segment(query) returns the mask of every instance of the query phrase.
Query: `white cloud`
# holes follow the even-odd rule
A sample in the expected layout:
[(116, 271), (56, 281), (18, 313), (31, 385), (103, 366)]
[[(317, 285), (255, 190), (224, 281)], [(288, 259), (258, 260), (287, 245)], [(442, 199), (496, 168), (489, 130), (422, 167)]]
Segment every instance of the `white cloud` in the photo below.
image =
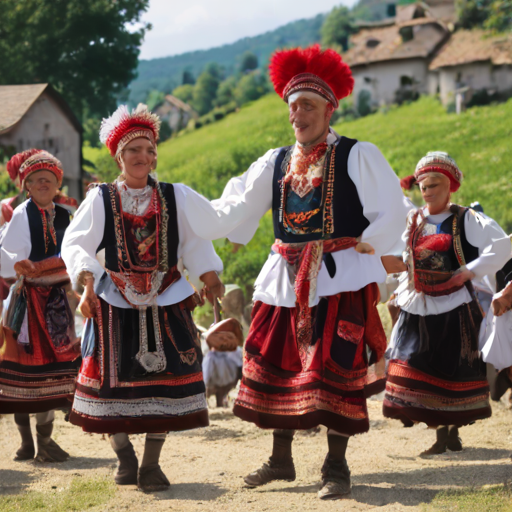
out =
[(351, 5), (356, 0), (314, 0), (259, 0), (255, 1), (241, 0), (196, 0), (192, 2), (170, 0), (150, 0), (150, 7), (143, 20), (152, 23), (153, 29), (147, 33), (141, 49), (141, 58), (146, 59), (178, 54), (199, 49), (205, 49), (233, 42), (240, 38), (257, 35), (298, 19), (312, 17), (320, 13), (327, 12), (340, 3)]

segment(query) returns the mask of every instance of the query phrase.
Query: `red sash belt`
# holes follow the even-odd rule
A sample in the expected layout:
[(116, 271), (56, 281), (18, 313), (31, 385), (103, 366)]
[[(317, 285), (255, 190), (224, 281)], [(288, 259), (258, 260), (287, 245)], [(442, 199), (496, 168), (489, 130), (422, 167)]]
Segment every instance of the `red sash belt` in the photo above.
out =
[(272, 247), (273, 251), (281, 255), (295, 269), (295, 287), (297, 311), (296, 322), (296, 336), (301, 360), (304, 366), (307, 355), (307, 348), (311, 341), (312, 330), (311, 325), (311, 310), (309, 306), (310, 299), (314, 299), (316, 294), (317, 280), (322, 261), (323, 253), (330, 253), (348, 249), (356, 246), (358, 242), (355, 238), (349, 237), (337, 238), (339, 239), (322, 240), (300, 243), (284, 243), (280, 240), (276, 240)]

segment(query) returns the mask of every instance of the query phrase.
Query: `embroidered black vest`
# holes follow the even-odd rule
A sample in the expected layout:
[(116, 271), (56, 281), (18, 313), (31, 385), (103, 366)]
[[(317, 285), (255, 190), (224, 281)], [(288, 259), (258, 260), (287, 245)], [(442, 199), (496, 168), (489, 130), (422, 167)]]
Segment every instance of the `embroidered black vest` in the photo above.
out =
[[(466, 215), (470, 215), (469, 209), (456, 205), (452, 205), (452, 209), (457, 209), (458, 211), (455, 215), (459, 215), (458, 225), (460, 232), (460, 239), (462, 251), (466, 265), (479, 257), (479, 252), (478, 248), (471, 245), (467, 239), (465, 231), (465, 219)], [(456, 271), (460, 266), (458, 259), (455, 253), (455, 249), (453, 243), (448, 254), (451, 268), (447, 270)], [(444, 220), (439, 228), (440, 233), (447, 234), (452, 234), (453, 219), (453, 215)]]
[(60, 255), (62, 242), (65, 232), (70, 223), (70, 215), (69, 211), (59, 205), (55, 205), (55, 210), (54, 227), (56, 234), (57, 244), (55, 245), (49, 233), (47, 231), (48, 245), (48, 249), (46, 252), (43, 221), (40, 211), (36, 204), (30, 199), (26, 208), (28, 218), (32, 248), (28, 259), (34, 262), (38, 262), (50, 257), (56, 256)]
[[(113, 272), (120, 272), (118, 257), (118, 244), (116, 238), (115, 222), (120, 220), (115, 218), (108, 184), (100, 184), (103, 198), (105, 210), (105, 225), (103, 238), (96, 252), (105, 249), (105, 265), (107, 269)], [(179, 237), (177, 216), (176, 203), (173, 184), (158, 182), (167, 207), (168, 218), (167, 235), (168, 268), (170, 269), (176, 265), (178, 261), (178, 255)], [(119, 193), (116, 191), (117, 199), (120, 201)]]
[[(273, 200), (272, 204), (273, 220), (275, 238), (287, 243), (309, 242), (313, 240), (360, 236), (369, 224), (363, 213), (363, 207), (359, 199), (358, 193), (355, 185), (348, 175), (348, 158), (352, 148), (358, 140), (341, 137), (333, 150), (334, 156), (334, 173), (330, 183), (325, 173), (322, 188), (322, 214), (324, 219), (331, 217), (331, 212), (325, 212), (327, 202), (332, 199), (332, 229), (327, 229), (325, 220), (323, 232), (303, 234), (295, 234), (285, 230), (280, 215), (280, 210), (283, 191), (281, 181), (286, 174), (288, 162), (293, 147), (284, 147), (279, 150), (276, 160), (273, 177)], [(332, 154), (328, 153), (325, 168), (328, 175), (331, 166)]]

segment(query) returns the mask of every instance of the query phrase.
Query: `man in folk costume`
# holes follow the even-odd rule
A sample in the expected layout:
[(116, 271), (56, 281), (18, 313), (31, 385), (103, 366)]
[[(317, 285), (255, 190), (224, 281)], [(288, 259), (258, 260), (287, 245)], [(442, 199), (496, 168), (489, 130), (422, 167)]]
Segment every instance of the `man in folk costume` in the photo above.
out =
[[(187, 190), (183, 185), (158, 182), (150, 173), (156, 168), (160, 119), (143, 105), (131, 112), (124, 105), (102, 123), (100, 136), (121, 169), (121, 175), (114, 183), (102, 184), (91, 190), (77, 212), (63, 242), (63, 256), (73, 282), (84, 284), (80, 310), (88, 320), (82, 342), (82, 361), (70, 421), (89, 432), (110, 434), (111, 444), (120, 461), (115, 480), (119, 485), (136, 484), (144, 491), (165, 490), (170, 484), (158, 464), (167, 431), (176, 431), (208, 426), (208, 414), (201, 365), (202, 357), (198, 333), (190, 314), (196, 303), (194, 289), (181, 272), (186, 268), (190, 280), (199, 289), (204, 283), (209, 298), (222, 295), (223, 287), (218, 277), (223, 265), (210, 243), (193, 234), (183, 210), (183, 203)], [(130, 433), (147, 433), (143, 458), (140, 467), (129, 437)], [(98, 260), (97, 253), (104, 250), (105, 269)]]
[(295, 429), (310, 429), (321, 424), (327, 426), (329, 451), (322, 469), (322, 487), (319, 498), (338, 498), (350, 491), (350, 474), (345, 457), (349, 437), (369, 430), (366, 402), (368, 363), (380, 360), (386, 348), (386, 339), (376, 307), (379, 297), (377, 283), (386, 280), (387, 252), (394, 246), (405, 226), (407, 210), (397, 177), (378, 149), (372, 144), (338, 136), (328, 125), (339, 99), (351, 94), (353, 79), (349, 68), (334, 50), (323, 51), (316, 45), (309, 48), (277, 52), (271, 59), (270, 76), (277, 92), (288, 104), (289, 116), (297, 142), (293, 146), (270, 150), (250, 167), (244, 175), (228, 182), (221, 199), (209, 203), (197, 195), (190, 195), (186, 213), (193, 228), (200, 236), (213, 239), (227, 236), (232, 242), (246, 244), (253, 236), (263, 215), (271, 208), (276, 239), (271, 253), (255, 283), (254, 304), (251, 328), (246, 342), (242, 385), (233, 409), (236, 415), (261, 427), (274, 429), (272, 455), (270, 461), (244, 479), (249, 486), (259, 486), (274, 480), (295, 480), (291, 447)]
[(1, 251), (1, 277), (11, 280), (17, 279), (7, 300), (3, 321), (3, 338), (0, 350), (0, 414), (13, 413), (23, 442), (14, 460), (32, 459), (36, 454), (30, 426), (29, 413), (36, 413), (37, 449), (37, 460), (48, 462), (61, 462), (70, 456), (51, 439), (55, 409), (69, 406), (72, 399), (79, 355), (79, 342), (74, 331), (74, 314), (68, 302), (68, 294), (72, 293), (64, 262), (59, 256), (64, 233), (70, 222), (70, 213), (52, 202), (62, 182), (63, 172), (61, 162), (46, 151), (31, 149), (15, 155), (6, 166), (11, 177), (18, 178), (22, 189), (28, 193), (29, 199), (15, 208), (3, 236)]
[(408, 271), (402, 275), (397, 292), (397, 301), (400, 311), (386, 356), (389, 360), (387, 385), (383, 408), (384, 416), (401, 420), (407, 427), (418, 421), (437, 428), (437, 439), (434, 445), (421, 455), (427, 455), (463, 450), (458, 428), (490, 416), (489, 389), (478, 346), (479, 330), (483, 315), (471, 282), (496, 273), (510, 257), (511, 247), (510, 240), (494, 220), (473, 210), (451, 203), (451, 194), (459, 189), (463, 176), (455, 162), (448, 154), (441, 152), (430, 152), (418, 162), (414, 175), (419, 184), (426, 207), (411, 211), (403, 238), (406, 245), (404, 256)]

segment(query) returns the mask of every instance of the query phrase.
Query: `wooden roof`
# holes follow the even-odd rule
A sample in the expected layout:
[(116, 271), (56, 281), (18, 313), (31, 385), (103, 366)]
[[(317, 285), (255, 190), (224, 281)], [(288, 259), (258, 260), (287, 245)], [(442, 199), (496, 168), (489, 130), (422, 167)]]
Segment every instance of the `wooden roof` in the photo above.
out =
[(412, 31), (414, 35), (412, 39), (404, 42), (400, 34), (403, 25), (395, 24), (391, 26), (364, 29), (351, 37), (352, 46), (344, 55), (344, 60), (352, 67), (362, 66), (378, 62), (416, 58), (429, 58), (449, 36), (449, 32), (443, 23), (429, 18), (418, 18), (406, 24), (413, 23)]
[(0, 86), (0, 133), (7, 131), (21, 120), (21, 119), (46, 88), (47, 84), (32, 84), (30, 85), (8, 85)]
[(0, 86), (0, 134), (10, 131), (23, 117), (34, 103), (44, 92), (48, 93), (63, 111), (75, 128), (81, 133), (83, 128), (65, 100), (48, 83), (43, 84), (5, 85)]
[(430, 70), (476, 62), (490, 61), (494, 65), (512, 64), (512, 34), (507, 34), (495, 36), (491, 36), (487, 33), (481, 30), (462, 30), (454, 33), (448, 43), (442, 47), (430, 65)]

